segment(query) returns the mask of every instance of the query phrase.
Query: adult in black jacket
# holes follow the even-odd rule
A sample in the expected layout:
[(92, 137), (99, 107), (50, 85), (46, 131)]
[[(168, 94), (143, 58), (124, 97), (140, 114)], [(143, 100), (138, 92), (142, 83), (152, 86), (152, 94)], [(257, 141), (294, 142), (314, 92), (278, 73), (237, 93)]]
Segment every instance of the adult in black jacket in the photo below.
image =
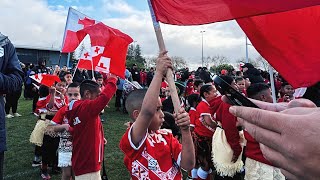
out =
[(7, 151), (6, 140), (5, 114), (4, 108), (5, 104), (3, 94), (6, 94), (10, 92), (14, 92), (21, 91), (23, 83), (23, 72), (19, 63), (19, 60), (15, 48), (8, 38), (0, 33), (0, 179), (2, 180), (3, 178), (4, 151)]

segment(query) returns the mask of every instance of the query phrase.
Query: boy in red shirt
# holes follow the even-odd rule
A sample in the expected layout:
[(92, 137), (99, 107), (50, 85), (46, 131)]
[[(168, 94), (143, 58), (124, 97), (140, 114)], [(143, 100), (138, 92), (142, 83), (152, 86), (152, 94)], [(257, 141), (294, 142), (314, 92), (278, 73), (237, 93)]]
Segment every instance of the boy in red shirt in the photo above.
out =
[(280, 95), (281, 93), (281, 98), (278, 99), (278, 102), (289, 102), (294, 99), (293, 93), (294, 95), (294, 90), (292, 86), (288, 83), (287, 82), (283, 82), (281, 86)]
[(197, 79), (195, 80), (194, 81), (194, 89), (193, 93), (198, 94), (200, 94), (200, 90), (204, 83), (201, 79)]
[[(260, 146), (258, 142), (246, 131), (244, 131), (245, 138), (247, 141), (245, 153), (246, 157), (245, 168), (246, 172), (245, 175), (245, 179), (275, 179), (284, 180), (285, 178), (281, 173), (279, 168), (273, 167), (273, 166), (269, 161), (265, 159), (260, 149)], [(258, 84), (253, 84), (247, 89), (248, 97), (254, 99), (266, 102), (270, 102), (271, 103), (273, 102), (270, 87), (267, 85), (263, 83), (256, 83)]]
[(81, 100), (70, 102), (69, 109), (66, 113), (66, 116), (69, 121), (69, 125), (73, 128), (73, 138), (72, 165), (76, 180), (87, 179), (101, 179), (100, 170), (104, 152), (104, 134), (102, 124), (99, 115), (100, 113), (105, 107), (116, 92), (116, 86), (117, 78), (115, 75), (109, 74), (105, 80), (105, 88), (100, 94), (100, 85), (91, 80), (84, 80), (80, 85), (80, 90)]
[(130, 128), (129, 127), (120, 142), (120, 148), (125, 154), (124, 162), (131, 175), (132, 179), (150, 179), (154, 180), (159, 179), (182, 179), (182, 175), (180, 169), (191, 170), (194, 166), (195, 160), (193, 144), (189, 128), (189, 117), (183, 108), (181, 108), (178, 115), (175, 115), (176, 123), (181, 129), (182, 141), (181, 145), (176, 138), (174, 138), (172, 134), (164, 130), (159, 130), (164, 120), (164, 115), (161, 109), (161, 102), (159, 96), (159, 91), (161, 87), (161, 81), (166, 73), (167, 69), (173, 67), (170, 58), (166, 56), (166, 52), (162, 52), (157, 61), (157, 66), (155, 75), (147, 91), (145, 90), (139, 89), (130, 93), (127, 99), (126, 107), (131, 118), (135, 121)]
[[(53, 129), (54, 131), (59, 133), (60, 139), (58, 151), (58, 165), (62, 170), (62, 180), (69, 180), (72, 176), (71, 162), (72, 152), (72, 137), (70, 133), (70, 126), (68, 120), (65, 116), (69, 106), (65, 106), (58, 111), (51, 122), (52, 125), (54, 125)], [(67, 91), (67, 95), (69, 103), (74, 100), (80, 100), (80, 93), (79, 84), (77, 83), (72, 83), (68, 85)]]

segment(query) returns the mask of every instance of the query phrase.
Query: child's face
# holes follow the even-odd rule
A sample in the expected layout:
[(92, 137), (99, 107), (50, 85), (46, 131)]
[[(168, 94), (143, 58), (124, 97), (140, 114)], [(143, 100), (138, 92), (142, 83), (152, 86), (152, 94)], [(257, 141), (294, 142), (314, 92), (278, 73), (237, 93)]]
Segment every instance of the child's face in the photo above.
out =
[(215, 87), (216, 86), (212, 86), (212, 88), (209, 92), (205, 92), (204, 94), (206, 101), (209, 101), (215, 98), (218, 94), (217, 95), (217, 91)]
[(100, 78), (95, 81), (101, 86), (103, 84), (103, 80), (104, 79)]
[(149, 127), (149, 130), (155, 131), (160, 129), (164, 121), (164, 114), (161, 109), (162, 105), (161, 100), (162, 99), (158, 98), (157, 106), (157, 110), (152, 119), (151, 123)]
[(71, 84), (72, 82), (72, 75), (70, 74), (68, 74), (64, 76), (65, 80), (66, 80), (67, 84)]
[(238, 87), (240, 91), (243, 91), (245, 88), (245, 80), (240, 80), (242, 81), (238, 81), (237, 84)]
[(292, 86), (290, 85), (286, 85), (283, 87), (283, 91), (285, 95), (286, 94), (290, 96), (291, 98), (293, 96), (294, 92), (294, 90)]
[(195, 90), (197, 90), (197, 92), (200, 92), (200, 90), (203, 85), (203, 83), (201, 83), (197, 86), (199, 87), (195, 87)]
[(171, 95), (170, 92), (170, 88), (168, 87), (166, 87), (165, 92), (165, 96), (168, 97)]
[(66, 82), (58, 82), (55, 86), (56, 90), (62, 93), (63, 94), (65, 94), (66, 90)]
[(79, 87), (69, 87), (67, 90), (67, 95), (69, 102), (69, 103), (73, 100), (80, 100), (80, 91)]

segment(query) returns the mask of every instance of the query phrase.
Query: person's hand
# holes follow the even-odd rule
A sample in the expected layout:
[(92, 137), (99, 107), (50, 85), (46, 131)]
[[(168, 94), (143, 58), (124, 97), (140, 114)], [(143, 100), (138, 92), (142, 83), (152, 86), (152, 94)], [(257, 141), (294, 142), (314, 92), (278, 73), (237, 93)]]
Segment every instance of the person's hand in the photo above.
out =
[(282, 171), (285, 176), (290, 179), (312, 179), (320, 177), (320, 172), (318, 166), (320, 162), (320, 143), (318, 139), (320, 136), (320, 122), (318, 118), (320, 117), (320, 108), (315, 108), (315, 104), (310, 101), (302, 99), (290, 101), (287, 106), (288, 108), (280, 112), (275, 112), (254, 108), (235, 106), (230, 107), (230, 112), (237, 117), (239, 122), (257, 141), (261, 143), (261, 149), (265, 158), (271, 162), (274, 165), (283, 169)]
[(161, 75), (165, 77), (167, 72), (168, 68), (172, 68), (172, 64), (171, 60), (167, 55), (167, 51), (165, 51), (160, 53), (157, 59), (156, 68), (156, 73), (160, 73)]
[(188, 130), (189, 132), (190, 118), (188, 114), (185, 110), (186, 109), (182, 108), (180, 110), (179, 108), (179, 113), (177, 114), (175, 113), (174, 115), (176, 124), (182, 129), (180, 130)]
[(55, 92), (56, 92), (56, 88), (52, 86), (52, 87), (49, 88), (49, 93), (54, 96)]
[(61, 125), (66, 131), (69, 131), (70, 125), (68, 124), (65, 124)]

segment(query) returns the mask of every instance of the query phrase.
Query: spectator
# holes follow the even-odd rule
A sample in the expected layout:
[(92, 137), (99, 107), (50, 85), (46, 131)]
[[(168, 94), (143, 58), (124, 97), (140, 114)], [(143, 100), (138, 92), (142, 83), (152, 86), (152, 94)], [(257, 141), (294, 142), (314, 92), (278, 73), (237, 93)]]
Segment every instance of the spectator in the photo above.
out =
[(133, 81), (139, 82), (140, 84), (140, 74), (136, 64), (133, 64), (131, 70), (132, 77)]
[(147, 74), (147, 86), (149, 87), (154, 75), (154, 69), (152, 66)]
[(5, 151), (7, 150), (6, 143), (6, 137), (5, 120), (4, 103), (4, 99), (3, 94), (10, 92), (14, 92), (21, 91), (23, 82), (23, 72), (20, 67), (18, 58), (14, 47), (8, 38), (0, 33), (0, 62), (2, 62), (0, 66), (0, 109), (2, 110), (0, 113), (0, 179), (3, 179), (4, 150)]
[(242, 67), (243, 68), (244, 78), (249, 78), (249, 79), (252, 84), (257, 83), (263, 83), (264, 81), (263, 77), (261, 75), (260, 71), (253, 66), (253, 65), (249, 63), (245, 63)]
[(147, 74), (145, 70), (146, 69), (142, 69), (140, 72), (140, 83), (142, 86), (146, 86), (147, 82), (146, 84), (147, 77)]
[(83, 81), (89, 79), (89, 76), (87, 72), (86, 71), (86, 70), (80, 68), (76, 69), (76, 70), (75, 74), (73, 78), (73, 82), (81, 83)]

